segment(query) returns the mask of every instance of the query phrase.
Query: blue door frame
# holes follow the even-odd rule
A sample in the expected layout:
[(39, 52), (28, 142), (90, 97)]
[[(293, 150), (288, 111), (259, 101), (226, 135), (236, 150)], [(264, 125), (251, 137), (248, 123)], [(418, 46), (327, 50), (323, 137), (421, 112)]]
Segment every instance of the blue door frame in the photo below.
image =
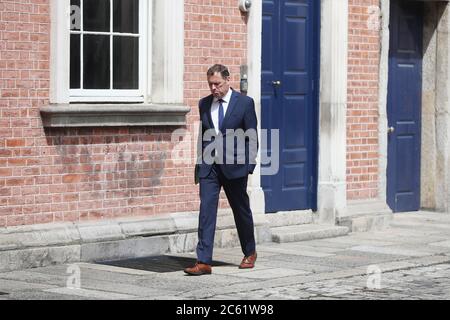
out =
[(388, 151), (387, 182), (387, 203), (394, 212), (416, 211), (420, 209), (420, 168), (421, 146), (421, 111), (422, 89), (423, 3), (419, 2), (398, 0), (391, 0), (389, 70), (387, 112), (388, 110)]
[[(318, 98), (320, 54), (319, 50), (320, 36), (320, 0), (263, 0), (262, 44), (261, 108), (261, 129), (279, 129), (280, 144), (279, 151), (279, 172), (273, 175), (262, 175), (261, 184), (265, 194), (267, 213), (282, 211), (302, 210), (307, 209), (317, 210), (318, 144)], [(262, 151), (271, 156), (272, 148), (270, 144), (271, 135), (269, 131), (268, 142), (262, 141)]]

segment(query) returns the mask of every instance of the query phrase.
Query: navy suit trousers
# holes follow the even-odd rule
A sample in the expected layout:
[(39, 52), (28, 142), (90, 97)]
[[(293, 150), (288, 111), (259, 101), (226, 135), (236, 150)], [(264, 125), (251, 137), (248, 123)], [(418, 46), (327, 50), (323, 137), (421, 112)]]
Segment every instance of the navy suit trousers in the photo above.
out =
[(214, 239), (216, 224), (220, 189), (223, 187), (233, 212), (235, 222), (242, 250), (245, 256), (249, 256), (255, 252), (254, 224), (249, 199), (247, 192), (247, 186), (248, 176), (236, 179), (227, 179), (221, 171), (219, 166), (214, 164), (210, 173), (206, 178), (200, 178), (200, 206), (197, 253), (197, 257), (198, 261), (211, 265), (213, 253)]

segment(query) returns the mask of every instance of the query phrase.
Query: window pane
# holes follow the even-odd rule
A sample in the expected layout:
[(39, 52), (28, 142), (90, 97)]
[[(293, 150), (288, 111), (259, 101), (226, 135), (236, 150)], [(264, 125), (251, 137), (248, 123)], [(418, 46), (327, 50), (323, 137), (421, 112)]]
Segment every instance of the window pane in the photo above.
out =
[(71, 34), (70, 39), (70, 88), (73, 89), (79, 89), (80, 87), (80, 35), (78, 34)]
[(139, 39), (135, 37), (129, 37), (115, 36), (113, 44), (113, 64), (114, 68), (113, 73), (113, 89), (138, 89), (139, 71), (138, 64), (139, 66)]
[(81, 17), (80, 4), (80, 0), (71, 0), (70, 3), (71, 7), (70, 14), (70, 29), (73, 30), (80, 30), (81, 26)]
[(110, 89), (110, 37), (106, 35), (84, 35), (84, 51), (83, 55), (84, 63), (83, 73), (84, 89)]
[(113, 32), (130, 33), (139, 33), (139, 0), (113, 0)]
[(85, 31), (93, 31), (110, 32), (110, 0), (83, 0), (83, 23)]

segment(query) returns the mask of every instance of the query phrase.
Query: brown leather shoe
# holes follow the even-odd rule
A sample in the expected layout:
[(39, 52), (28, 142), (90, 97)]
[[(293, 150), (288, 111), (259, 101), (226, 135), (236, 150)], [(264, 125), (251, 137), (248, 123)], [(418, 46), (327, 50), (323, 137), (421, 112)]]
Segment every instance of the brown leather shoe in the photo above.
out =
[(200, 263), (202, 262), (198, 262), (192, 267), (184, 269), (184, 272), (187, 274), (197, 276), (208, 274), (212, 274), (212, 270), (211, 265)]
[(244, 257), (239, 267), (239, 269), (247, 269), (254, 268), (255, 263), (257, 258), (257, 254), (256, 252), (251, 255), (247, 257)]

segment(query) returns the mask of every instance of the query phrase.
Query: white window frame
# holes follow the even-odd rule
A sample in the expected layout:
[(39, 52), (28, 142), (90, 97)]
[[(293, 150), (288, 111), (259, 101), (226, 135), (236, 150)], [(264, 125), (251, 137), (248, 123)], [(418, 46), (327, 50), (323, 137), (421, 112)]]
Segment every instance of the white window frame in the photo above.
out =
[[(133, 103), (183, 105), (184, 95), (184, 86), (183, 82), (184, 70), (184, 0), (141, 0), (144, 4), (150, 2), (141, 15), (146, 17), (139, 20), (142, 24), (143, 45), (140, 49), (144, 49), (145, 53), (139, 57), (145, 60), (140, 67), (140, 75), (145, 79), (140, 79), (140, 100), (133, 96), (120, 95), (111, 97), (108, 101), (102, 96), (94, 96), (95, 91), (85, 102), (105, 102), (105, 104), (116, 102)], [(70, 0), (50, 0), (51, 12), (51, 26), (50, 97), (50, 103), (67, 105), (81, 100), (71, 97), (70, 80)]]
[[(147, 40), (149, 39), (151, 44), (151, 38), (152, 34), (147, 34), (148, 29), (145, 27), (151, 22), (147, 20), (151, 17), (151, 12), (152, 1), (143, 0), (139, 0), (139, 30), (138, 34), (130, 34), (113, 32), (113, 8), (111, 0), (110, 5), (110, 31), (106, 32), (100, 32), (84, 31), (83, 26), (83, 1), (80, 1), (81, 25), (79, 30), (71, 30), (69, 34), (100, 35), (106, 35), (110, 37), (110, 88), (112, 89), (70, 89), (70, 102), (144, 102), (146, 84), (145, 80), (147, 76), (146, 72), (147, 68), (147, 64), (151, 64), (151, 55), (147, 55)], [(139, 77), (138, 81), (139, 85), (138, 89), (131, 90), (117, 89), (113, 89), (113, 42), (112, 40), (114, 35), (137, 37), (139, 38)], [(81, 73), (83, 73), (83, 39), (81, 36), (80, 47)], [(83, 87), (83, 74), (80, 77), (81, 88)], [(151, 11), (147, 15), (147, 10)]]

